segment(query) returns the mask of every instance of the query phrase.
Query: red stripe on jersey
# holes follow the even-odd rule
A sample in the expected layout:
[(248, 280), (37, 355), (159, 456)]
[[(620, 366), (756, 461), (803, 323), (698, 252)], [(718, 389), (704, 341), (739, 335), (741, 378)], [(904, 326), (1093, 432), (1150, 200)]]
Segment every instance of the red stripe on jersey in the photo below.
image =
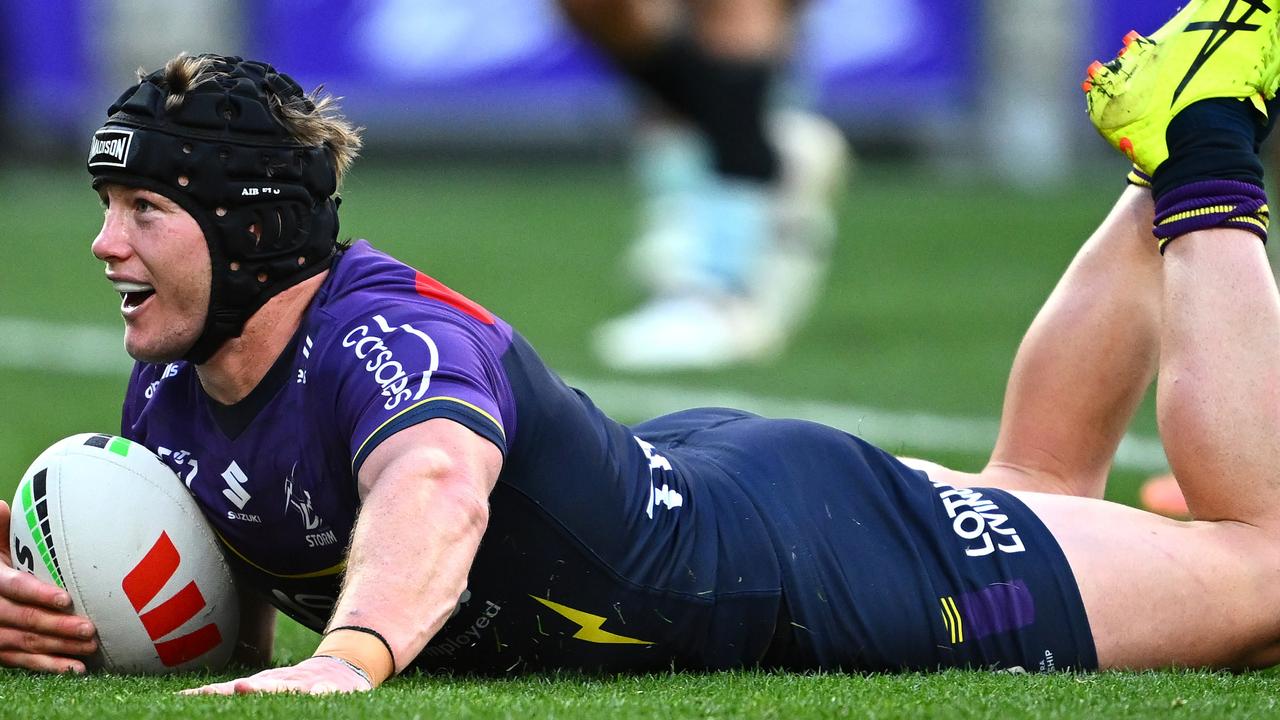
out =
[(441, 301), (487, 324), (494, 324), (495, 317), (484, 308), (473, 301), (423, 273), (418, 270), (415, 280), (415, 286), (418, 293), (423, 296)]
[(136, 611), (140, 612), (156, 595), (177, 570), (180, 562), (179, 553), (166, 532), (162, 532), (159, 538), (145, 556), (122, 580), (122, 589)]

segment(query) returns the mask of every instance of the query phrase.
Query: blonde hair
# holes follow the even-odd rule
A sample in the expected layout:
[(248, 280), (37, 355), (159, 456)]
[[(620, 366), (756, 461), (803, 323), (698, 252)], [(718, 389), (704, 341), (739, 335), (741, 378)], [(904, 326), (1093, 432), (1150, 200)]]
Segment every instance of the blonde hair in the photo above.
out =
[[(363, 129), (352, 124), (341, 114), (337, 98), (325, 92), (322, 85), (303, 97), (282, 98), (268, 88), (268, 94), (272, 110), (294, 139), (302, 144), (313, 146), (323, 144), (329, 151), (334, 161), (339, 189), (345, 174), (359, 154), (362, 144), (361, 134)], [(167, 93), (166, 109), (172, 110), (183, 103), (187, 91), (204, 82), (226, 76), (225, 72), (216, 69), (216, 59), (208, 56), (191, 56), (184, 52), (169, 60), (164, 66), (163, 81)], [(148, 74), (139, 68), (138, 75), (140, 82)]]

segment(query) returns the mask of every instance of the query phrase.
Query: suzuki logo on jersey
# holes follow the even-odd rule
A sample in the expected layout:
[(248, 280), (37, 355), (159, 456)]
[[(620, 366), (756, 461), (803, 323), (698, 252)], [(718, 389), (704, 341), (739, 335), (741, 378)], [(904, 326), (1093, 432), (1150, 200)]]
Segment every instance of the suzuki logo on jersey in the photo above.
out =
[[(364, 368), (381, 388), (381, 394), (388, 398), (383, 407), (388, 410), (393, 410), (405, 400), (417, 401), (424, 395), (429, 385), (432, 374), (438, 369), (439, 357), (437, 346), (431, 337), (408, 324), (392, 327), (382, 315), (374, 315), (371, 319), (377, 328), (373, 328), (368, 324), (355, 327), (343, 339), (343, 347), (352, 348), (356, 357), (366, 361)], [(410, 334), (422, 342), (425, 347), (427, 362), (415, 391), (411, 386), (410, 377), (403, 364), (387, 346), (384, 338), (401, 331)], [(416, 355), (413, 350), (402, 348), (402, 354)]]
[(998, 550), (1010, 554), (1023, 552), (1026, 548), (1016, 529), (1008, 524), (1008, 515), (1001, 513), (997, 504), (979, 492), (966, 488), (958, 488), (930, 479), (931, 484), (940, 491), (939, 497), (948, 516), (952, 521), (953, 532), (968, 543), (964, 552), (971, 557), (980, 557), (988, 555)]
[(206, 602), (195, 581), (188, 582), (182, 589), (145, 612), (143, 611), (159, 594), (168, 581), (176, 574), (181, 560), (179, 552), (165, 531), (159, 537), (148, 552), (124, 578), (121, 586), (153, 644), (162, 664), (167, 667), (173, 667), (194, 659), (219, 646), (222, 640), (217, 624), (209, 623), (189, 633), (163, 641), (206, 607)]
[(672, 466), (666, 458), (656, 452), (655, 446), (635, 436), (635, 438), (649, 463), (650, 479), (651, 479), (649, 497), (646, 509), (646, 516), (652, 520), (655, 506), (664, 506), (672, 510), (683, 506), (683, 497), (678, 491), (671, 488), (664, 482), (660, 489), (657, 485), (657, 481), (654, 477), (654, 471), (672, 471)]
[[(232, 461), (229, 467), (221, 474), (228, 487), (221, 493), (241, 511), (251, 499), (251, 495), (244, 486), (248, 479), (246, 475), (236, 462)], [(226, 515), (229, 520), (236, 520), (245, 522), (262, 523), (260, 515), (241, 512), (227, 511)]]

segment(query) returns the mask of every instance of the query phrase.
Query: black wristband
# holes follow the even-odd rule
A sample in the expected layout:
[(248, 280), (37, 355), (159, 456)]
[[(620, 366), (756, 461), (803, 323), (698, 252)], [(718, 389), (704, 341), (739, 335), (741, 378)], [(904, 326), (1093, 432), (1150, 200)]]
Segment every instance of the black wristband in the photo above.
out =
[(383, 644), (387, 651), (391, 660), (392, 672), (393, 677), (398, 671), (394, 653), (387, 639), (379, 632), (369, 627), (356, 625), (346, 625), (328, 629), (324, 634), (327, 635), (340, 630), (348, 630), (360, 632), (373, 636)]

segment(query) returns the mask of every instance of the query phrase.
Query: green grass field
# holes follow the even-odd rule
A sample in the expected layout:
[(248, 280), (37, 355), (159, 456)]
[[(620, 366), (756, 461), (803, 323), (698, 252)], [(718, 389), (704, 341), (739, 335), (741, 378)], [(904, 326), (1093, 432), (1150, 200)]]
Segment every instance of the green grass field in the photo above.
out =
[[(1076, 248), (1105, 212), (1120, 183), (1119, 166), (1046, 196), (1011, 196), (980, 183), (946, 184), (924, 172), (887, 166), (868, 168), (841, 202), (842, 235), (831, 282), (820, 307), (785, 354), (772, 363), (713, 374), (694, 373), (637, 380), (700, 391), (720, 391), (988, 420), (998, 417), (1003, 383), (1020, 336)], [(630, 678), (534, 677), (485, 681), (419, 677), (398, 679), (371, 697), (327, 699), (279, 698), (195, 699), (171, 695), (197, 679), (50, 678), (0, 672), (0, 717), (145, 717), (149, 716), (550, 718), (554, 717), (773, 718), (878, 717), (1000, 717), (1275, 716), (1280, 683), (1270, 674), (1169, 673), (1039, 677), (962, 673), (889, 677), (768, 675), (756, 673), (680, 674)], [(345, 190), (342, 234), (368, 238), (491, 308), (524, 332), (552, 366), (575, 378), (606, 382), (611, 376), (591, 358), (584, 341), (593, 325), (630, 305), (638, 296), (625, 283), (617, 260), (633, 226), (631, 189), (625, 172), (608, 165), (440, 167), (369, 165), (359, 168)], [(101, 215), (81, 172), (0, 172), (0, 201), (9, 250), (0, 266), (0, 317), (118, 327), (118, 302), (88, 250)], [(0, 368), (0, 497), (8, 497), (27, 463), (43, 448), (69, 433), (116, 429), (123, 378), (109, 372), (69, 375), (41, 369), (60, 347), (36, 347), (18, 354), (37, 359)], [(888, 447), (974, 470), (985, 460), (979, 449), (940, 452), (928, 442)], [(278, 641), (277, 659), (285, 662), (308, 655), (316, 636), (287, 622)], [(1143, 473), (1126, 469), (1115, 473), (1111, 497), (1130, 502)], [(1144, 406), (1134, 430), (1154, 437), (1152, 410)], [(606, 404), (623, 419), (632, 420), (625, 401)]]

